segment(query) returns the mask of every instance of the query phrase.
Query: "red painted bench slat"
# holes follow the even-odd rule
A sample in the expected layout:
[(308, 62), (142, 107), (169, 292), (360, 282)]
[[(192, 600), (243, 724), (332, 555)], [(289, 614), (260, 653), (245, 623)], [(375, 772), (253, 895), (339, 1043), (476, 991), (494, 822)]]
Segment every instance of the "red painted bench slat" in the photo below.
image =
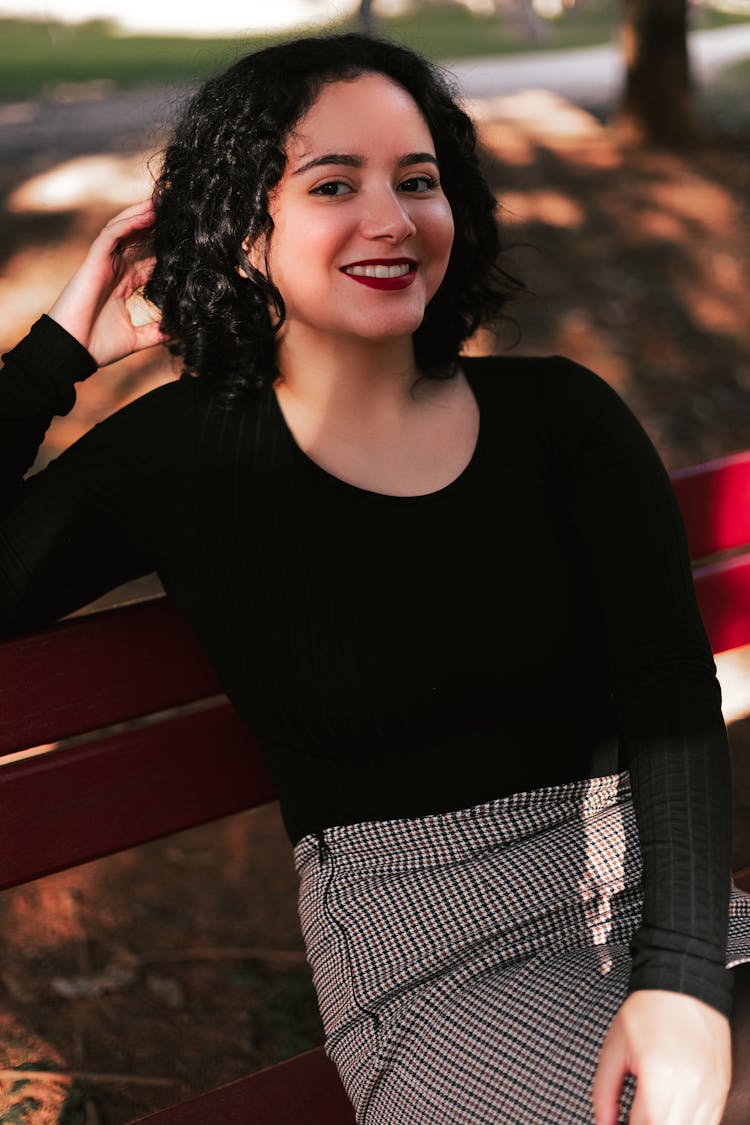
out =
[(739, 453), (673, 472), (671, 478), (685, 521), (691, 557), (697, 560), (715, 553), (740, 547), (750, 544), (750, 450)]
[(277, 1065), (211, 1091), (205, 1094), (139, 1119), (130, 1125), (279, 1125), (286, 1122), (296, 1125), (354, 1125), (354, 1114), (334, 1067), (320, 1047)]
[(713, 651), (718, 654), (750, 643), (750, 553), (698, 568), (694, 572), (695, 586), (701, 612)]
[[(255, 739), (228, 703), (220, 703), (205, 712), (163, 720), (154, 725), (117, 734), (91, 744), (10, 763), (3, 768), (3, 816), (0, 821), (0, 889), (275, 799), (274, 787), (261, 760)], [(750, 642), (750, 557), (744, 555), (696, 570), (696, 589), (713, 650), (717, 653)], [(95, 664), (103, 681), (109, 670), (98, 646), (102, 623), (92, 618), (82, 618), (76, 633), (78, 650), (90, 643), (89, 657), (81, 665)], [(153, 633), (151, 615), (158, 625), (168, 619), (159, 601), (140, 607), (128, 642), (139, 649)], [(33, 660), (36, 640), (51, 668), (54, 649), (48, 633), (26, 638), (24, 660)], [(3, 684), (0, 700), (10, 698), (7, 655), (13, 670), (13, 651), (0, 651)], [(107, 718), (107, 696), (100, 684), (97, 719)], [(87, 695), (91, 680), (85, 675), (76, 678), (77, 693)], [(69, 713), (78, 713), (79, 704), (71, 684)], [(68, 654), (65, 648), (61, 654), (64, 673)], [(107, 619), (125, 623), (107, 610)], [(29, 743), (15, 738), (15, 746)], [(35, 699), (34, 716), (40, 709)]]
[(275, 791), (251, 733), (228, 702), (214, 708), (113, 735), (94, 742), (23, 759), (0, 766), (3, 814), (0, 818), (0, 890), (202, 823), (274, 800)]
[[(0, 754), (42, 744), (175, 706), (222, 692), (196, 636), (163, 595), (148, 601), (69, 618), (49, 628), (2, 642), (0, 689)], [(40, 707), (40, 684), (44, 684), (44, 700)]]

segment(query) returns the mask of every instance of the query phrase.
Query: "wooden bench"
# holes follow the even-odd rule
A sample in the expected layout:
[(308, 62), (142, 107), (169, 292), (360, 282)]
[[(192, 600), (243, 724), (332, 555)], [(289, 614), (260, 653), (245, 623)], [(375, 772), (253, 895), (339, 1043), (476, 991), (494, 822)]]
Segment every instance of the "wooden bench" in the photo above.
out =
[[(224, 696), (195, 638), (164, 597), (71, 618), (42, 631), (5, 641), (0, 647), (0, 755), (17, 755), (0, 766), (0, 888), (7, 888), (217, 818), (274, 800), (274, 790), (253, 738)], [(686, 518), (692, 557), (701, 561), (695, 571), (698, 596), (715, 653), (750, 643), (750, 452), (746, 452), (673, 474), (673, 482)], [(139, 1120), (156, 1125), (245, 1125), (249, 1122), (353, 1125), (353, 1113), (334, 1068), (320, 1048)], [(17, 752), (89, 734), (88, 740), (19, 758)], [(749, 867), (736, 874), (735, 881), (750, 889)], [(190, 704), (189, 714), (172, 710)], [(149, 717), (136, 727), (130, 721)]]

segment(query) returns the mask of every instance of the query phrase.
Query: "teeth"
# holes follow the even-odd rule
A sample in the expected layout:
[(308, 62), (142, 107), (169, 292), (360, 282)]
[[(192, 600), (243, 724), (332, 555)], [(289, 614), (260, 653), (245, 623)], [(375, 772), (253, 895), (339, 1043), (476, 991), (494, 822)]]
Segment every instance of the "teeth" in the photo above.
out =
[(345, 267), (345, 272), (352, 275), (381, 278), (393, 278), (403, 276), (409, 272), (410, 266), (406, 263), (391, 266), (379, 265), (355, 266)]

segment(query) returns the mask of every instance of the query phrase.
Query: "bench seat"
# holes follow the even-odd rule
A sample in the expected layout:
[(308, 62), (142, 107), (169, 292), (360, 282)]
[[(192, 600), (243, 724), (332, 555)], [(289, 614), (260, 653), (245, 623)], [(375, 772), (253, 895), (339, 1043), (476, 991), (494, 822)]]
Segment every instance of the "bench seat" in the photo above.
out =
[(130, 1125), (262, 1125), (356, 1125), (353, 1109), (344, 1091), (334, 1067), (321, 1047), (304, 1053), (284, 1062), (241, 1079), (221, 1086), (207, 1093), (141, 1118)]

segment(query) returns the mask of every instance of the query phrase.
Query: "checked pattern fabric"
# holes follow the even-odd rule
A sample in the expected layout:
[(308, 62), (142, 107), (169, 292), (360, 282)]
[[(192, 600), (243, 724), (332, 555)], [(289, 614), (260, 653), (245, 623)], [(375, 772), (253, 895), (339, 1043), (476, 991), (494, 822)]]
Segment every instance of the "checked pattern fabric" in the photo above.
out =
[[(326, 1036), (326, 1050), (339, 1072), (360, 1125), (594, 1125), (590, 1091), (605, 1033), (626, 995), (630, 971), (629, 942), (639, 925), (642, 907), (640, 846), (627, 769), (619, 773), (518, 793), (462, 810), (416, 818), (358, 823), (304, 836), (295, 847), (295, 865), (300, 876), (299, 915)], [(727, 967), (750, 960), (750, 897), (731, 886)], [(628, 1075), (622, 1089), (620, 1123), (628, 1122), (636, 1081)]]

